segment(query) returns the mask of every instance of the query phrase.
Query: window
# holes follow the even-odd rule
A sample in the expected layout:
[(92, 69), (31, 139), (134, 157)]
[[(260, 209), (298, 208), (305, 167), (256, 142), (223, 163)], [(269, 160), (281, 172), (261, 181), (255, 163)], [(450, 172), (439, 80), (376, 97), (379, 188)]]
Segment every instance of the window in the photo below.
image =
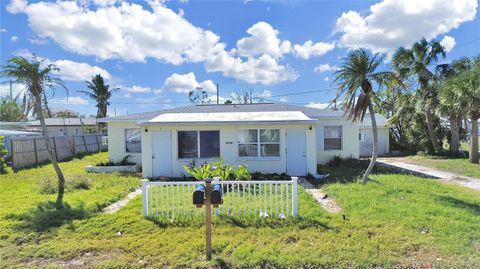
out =
[(220, 157), (220, 142), (219, 131), (178, 131), (178, 159), (197, 158), (213, 158)]
[(238, 131), (238, 153), (239, 157), (260, 157), (264, 158), (271, 157), (280, 157), (280, 129), (242, 129)]
[(342, 126), (325, 126), (324, 129), (324, 150), (341, 150), (342, 148)]
[(136, 128), (137, 129), (125, 129), (126, 150), (126, 152), (136, 153), (140, 153), (141, 151), (141, 134), (140, 129)]

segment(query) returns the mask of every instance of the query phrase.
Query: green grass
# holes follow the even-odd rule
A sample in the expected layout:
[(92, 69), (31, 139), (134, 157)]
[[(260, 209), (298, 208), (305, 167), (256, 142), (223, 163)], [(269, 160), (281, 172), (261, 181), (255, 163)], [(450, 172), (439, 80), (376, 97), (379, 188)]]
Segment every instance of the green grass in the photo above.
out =
[[(107, 175), (90, 175), (93, 188), (66, 193), (66, 201), (74, 206), (83, 201), (88, 212), (93, 212), (83, 219), (71, 221), (59, 227), (40, 232), (20, 227), (23, 222), (8, 215), (27, 213), (39, 201), (53, 200), (55, 196), (37, 194), (35, 182), (43, 175), (53, 176), (51, 165), (0, 176), (1, 191), (0, 210), (0, 267), (14, 268), (59, 267), (79, 266), (97, 268), (226, 267), (276, 267), (395, 268), (401, 267), (476, 268), (480, 267), (480, 228), (480, 197), (478, 193), (459, 186), (441, 183), (407, 175), (391, 174), (387, 171), (378, 171), (366, 185), (351, 182), (361, 170), (344, 167), (327, 169), (336, 174), (323, 186), (330, 196), (335, 196), (345, 211), (346, 220), (339, 214), (330, 214), (323, 210), (303, 189), (299, 189), (299, 204), (300, 218), (293, 220), (261, 220), (250, 217), (226, 217), (214, 219), (213, 238), (213, 261), (206, 261), (204, 249), (204, 228), (199, 220), (188, 223), (157, 223), (142, 217), (140, 196), (134, 199), (118, 212), (111, 215), (96, 213), (98, 209), (123, 196), (138, 184), (138, 178)], [(104, 153), (62, 164), (66, 174), (81, 174), (85, 165), (106, 158)]]
[(450, 158), (439, 156), (427, 156), (417, 155), (415, 156), (410, 156), (402, 159), (407, 162), (446, 171), (456, 173), (467, 176), (473, 177), (480, 178), (480, 165), (476, 164), (470, 163), (468, 159), (462, 158)]

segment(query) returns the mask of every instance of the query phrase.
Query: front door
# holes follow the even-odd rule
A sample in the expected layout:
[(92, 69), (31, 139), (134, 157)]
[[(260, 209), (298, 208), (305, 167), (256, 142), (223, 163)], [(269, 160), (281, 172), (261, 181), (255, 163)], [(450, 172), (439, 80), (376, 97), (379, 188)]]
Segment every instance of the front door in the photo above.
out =
[(172, 176), (172, 155), (171, 134), (171, 130), (163, 130), (161, 131), (152, 131), (152, 177), (163, 176)]
[(292, 176), (304, 176), (306, 173), (306, 129), (287, 129), (286, 136), (287, 140), (286, 144), (287, 166), (287, 173)]

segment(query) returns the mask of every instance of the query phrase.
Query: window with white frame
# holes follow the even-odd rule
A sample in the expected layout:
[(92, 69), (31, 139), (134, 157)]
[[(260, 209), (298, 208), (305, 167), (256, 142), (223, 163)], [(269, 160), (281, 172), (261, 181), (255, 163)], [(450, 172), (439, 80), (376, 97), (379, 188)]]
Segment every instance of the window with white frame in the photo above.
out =
[(139, 128), (133, 128), (131, 129), (125, 129), (125, 130), (126, 152), (135, 153), (140, 153), (141, 151), (141, 133)]
[(201, 158), (215, 158), (220, 157), (220, 140), (219, 131), (213, 131), (210, 130), (206, 131), (178, 131), (178, 159)]
[(280, 157), (280, 129), (239, 129), (238, 132), (238, 153), (239, 157), (258, 157), (263, 158), (276, 157)]
[(342, 139), (343, 133), (342, 126), (324, 126), (324, 150), (341, 150), (342, 148)]

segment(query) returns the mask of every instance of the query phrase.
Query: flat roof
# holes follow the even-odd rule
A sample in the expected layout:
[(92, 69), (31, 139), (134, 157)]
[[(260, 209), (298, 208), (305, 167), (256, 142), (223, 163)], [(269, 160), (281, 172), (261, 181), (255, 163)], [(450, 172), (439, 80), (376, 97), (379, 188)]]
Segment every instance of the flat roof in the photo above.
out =
[(223, 124), (227, 123), (230, 124), (235, 123), (239, 124), (244, 123), (311, 123), (317, 121), (310, 118), (300, 111), (260, 111), (258, 112), (236, 112), (204, 113), (168, 113), (162, 114), (148, 121), (139, 122), (141, 125), (176, 124), (200, 124), (204, 123), (213, 124)]

